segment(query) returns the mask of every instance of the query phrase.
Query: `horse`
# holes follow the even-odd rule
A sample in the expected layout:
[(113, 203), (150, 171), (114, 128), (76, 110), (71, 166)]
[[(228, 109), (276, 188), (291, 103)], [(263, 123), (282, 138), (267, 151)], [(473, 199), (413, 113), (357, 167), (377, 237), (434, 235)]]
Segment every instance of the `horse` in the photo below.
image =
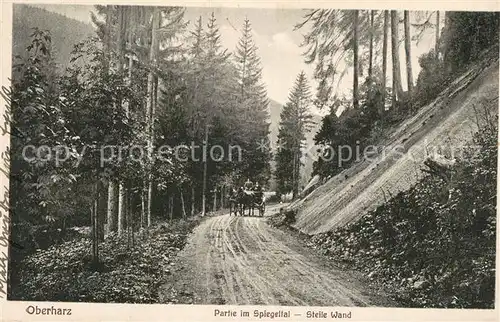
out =
[(239, 202), (241, 209), (241, 213), (244, 215), (246, 209), (248, 209), (248, 216), (253, 216), (256, 208), (259, 212), (259, 216), (263, 217), (265, 209), (265, 202), (262, 191), (246, 191), (240, 188), (240, 195)]
[(262, 217), (264, 216), (265, 208), (265, 196), (263, 192), (261, 191), (259, 191), (254, 193), (254, 197), (253, 206), (258, 209), (259, 213), (259, 216)]
[(231, 216), (233, 213), (234, 211), (235, 216), (238, 216), (238, 211), (240, 207), (239, 199), (239, 195), (238, 190), (237, 190), (233, 188), (229, 197), (229, 215)]
[(244, 194), (242, 200), (242, 204), (243, 206), (242, 211), (243, 215), (245, 213), (245, 209), (248, 209), (248, 215), (250, 216), (254, 216), (254, 203), (255, 195), (253, 191), (244, 191)]

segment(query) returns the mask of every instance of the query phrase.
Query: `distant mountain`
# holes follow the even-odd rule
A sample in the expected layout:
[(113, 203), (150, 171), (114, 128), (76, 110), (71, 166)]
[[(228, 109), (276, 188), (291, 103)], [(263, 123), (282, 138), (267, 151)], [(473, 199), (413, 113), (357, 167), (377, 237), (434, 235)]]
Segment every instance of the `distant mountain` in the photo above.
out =
[(63, 15), (27, 5), (21, 4), (13, 4), (13, 11), (12, 50), (13, 58), (17, 55), (24, 56), (26, 47), (31, 43), (31, 36), (33, 32), (33, 28), (38, 28), (41, 30), (49, 30), (52, 38), (52, 49), (55, 55), (55, 59), (60, 68), (65, 68), (69, 63), (74, 45), (95, 34), (95, 28), (90, 24), (67, 17)]
[[(283, 105), (273, 100), (270, 100), (269, 107), (269, 112), (270, 130), (269, 139), (271, 143), (272, 148), (276, 147), (278, 136), (279, 131), (280, 115)], [(315, 160), (311, 158), (305, 157), (302, 161), (304, 164), (301, 170), (301, 177), (300, 186), (304, 186), (308, 183), (311, 178), (311, 174), (313, 169), (313, 163)], [(322, 118), (323, 117), (317, 114), (313, 114), (313, 121), (315, 124), (310, 132), (306, 134), (306, 143), (308, 147), (313, 146), (314, 142), (314, 137), (318, 131), (321, 125)], [(273, 177), (270, 182), (270, 189), (272, 190), (276, 189), (276, 183)], [(275, 164), (274, 159), (271, 163), (273, 171), (275, 168)], [(273, 153), (275, 152), (273, 149)]]

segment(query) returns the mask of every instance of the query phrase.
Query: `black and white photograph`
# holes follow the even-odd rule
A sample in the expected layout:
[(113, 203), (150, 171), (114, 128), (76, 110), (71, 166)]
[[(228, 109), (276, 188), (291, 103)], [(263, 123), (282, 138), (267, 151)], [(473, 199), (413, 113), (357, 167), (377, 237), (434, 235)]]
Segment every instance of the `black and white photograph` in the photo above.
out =
[[(499, 63), (499, 12), (473, 11), (314, 8), (181, 6), (129, 4), (53, 4), (36, 2), (12, 4), (12, 23), (10, 84), (3, 84), (2, 97), (6, 104), (0, 129), (9, 138), (8, 151), (2, 154), (2, 175), (7, 175), (7, 191), (1, 203), (3, 239), (8, 246), (5, 294), (7, 301), (29, 301), (23, 315), (68, 315), (63, 302), (184, 305), (216, 305), (210, 317), (266, 320), (355, 318), (351, 307), (398, 308), (495, 309)], [(262, 306), (257, 310), (225, 310), (232, 306)], [(308, 307), (301, 311), (291, 311), (290, 307)], [(314, 307), (333, 307), (328, 312)]]

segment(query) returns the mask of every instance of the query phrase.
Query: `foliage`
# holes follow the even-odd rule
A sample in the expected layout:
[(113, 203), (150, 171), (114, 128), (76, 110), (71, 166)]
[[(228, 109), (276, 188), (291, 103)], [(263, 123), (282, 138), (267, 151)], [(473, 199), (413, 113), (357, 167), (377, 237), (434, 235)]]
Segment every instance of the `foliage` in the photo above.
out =
[[(337, 99), (329, 115), (325, 116), (322, 121), (322, 125), (315, 137), (315, 143), (318, 145), (327, 146), (322, 155), (314, 165), (314, 170), (313, 174), (320, 174), (324, 177), (340, 173), (344, 169), (349, 168), (353, 163), (359, 161), (359, 156), (357, 156), (355, 151), (363, 151), (366, 146), (374, 143), (372, 138), (376, 127), (380, 125), (380, 121), (378, 118), (377, 108), (380, 103), (380, 96), (376, 86), (372, 89), (364, 92), (359, 109), (352, 108), (350, 102), (344, 99)], [(344, 112), (338, 117), (333, 111), (340, 107), (344, 108)]]
[(304, 72), (302, 71), (297, 77), (294, 86), (290, 91), (289, 100), (282, 109), (280, 125), (278, 136), (278, 151), (276, 157), (276, 164), (277, 168), (276, 175), (278, 183), (278, 192), (285, 194), (293, 191), (295, 197), (297, 196), (299, 187), (300, 170), (302, 154), (302, 150), (306, 137), (306, 133), (310, 131), (312, 126), (312, 117), (310, 112), (311, 98), (309, 86)]
[[(101, 259), (110, 271), (123, 264), (108, 260), (114, 246), (120, 253), (125, 241), (108, 232), (108, 241), (100, 245), (108, 208), (112, 209), (112, 195), (104, 187), (111, 182), (119, 183), (124, 193), (114, 199), (122, 215), (122, 231), (129, 237), (144, 225), (145, 203), (145, 179), (150, 174), (154, 181), (151, 197), (152, 222), (195, 214), (200, 204), (203, 164), (202, 149), (205, 133), (208, 137), (207, 151), (216, 144), (224, 147), (226, 154), (228, 145), (243, 147), (243, 158), (207, 160), (207, 198), (216, 193), (222, 195), (222, 186), (241, 184), (249, 176), (265, 182), (269, 176), (269, 151), (256, 151), (256, 142), (268, 136), (267, 95), (261, 81), (259, 60), (256, 47), (252, 43), (250, 24), (246, 21), (242, 39), (249, 46), (236, 50), (249, 62), (244, 68), (250, 74), (241, 74), (241, 65), (223, 47), (214, 13), (204, 29), (201, 20), (190, 38), (183, 17), (184, 9), (176, 7), (161, 7), (161, 25), (158, 31), (159, 51), (156, 62), (150, 59), (153, 7), (117, 6), (98, 6), (92, 18), (97, 30), (97, 37), (84, 40), (75, 45), (69, 57), (59, 57), (52, 44), (50, 32), (35, 29), (24, 55), (15, 58), (13, 72), (12, 93), (11, 178), (10, 183), (11, 199), (12, 241), (23, 247), (11, 248), (10, 265), (10, 279), (16, 283), (34, 286), (23, 294), (41, 297), (35, 290), (47, 291), (54, 296), (77, 300), (121, 299), (146, 302), (152, 298), (151, 293), (138, 300), (120, 291), (116, 295), (92, 293), (100, 283), (85, 285), (92, 273), (87, 272), (78, 277), (80, 294), (72, 293), (56, 294), (58, 287), (48, 290), (30, 282), (32, 273), (21, 275), (22, 259), (36, 251), (41, 254), (52, 245), (48, 253), (56, 265), (60, 265), (66, 250), (73, 269), (83, 269), (79, 253), (89, 244), (84, 240), (91, 236), (93, 249), (100, 248)], [(68, 242), (72, 237), (81, 238), (74, 230), (74, 226), (86, 226), (98, 219), (97, 235), (87, 236), (81, 240)], [(60, 147), (62, 149), (46, 151), (38, 159), (34, 151), (24, 159), (23, 152), (26, 146)], [(151, 159), (143, 155), (152, 128), (155, 132), (153, 145), (157, 150)], [(48, 278), (67, 283), (69, 277), (55, 272), (39, 274), (37, 278)], [(151, 122), (146, 111), (148, 93), (153, 94), (155, 117)], [(195, 151), (185, 151), (178, 155), (175, 147), (192, 145), (200, 147)], [(69, 60), (64, 66), (57, 66), (58, 59)], [(65, 159), (57, 164), (52, 157), (57, 156)], [(109, 277), (97, 273), (95, 281)], [(153, 74), (153, 91), (147, 78)], [(39, 258), (40, 262), (49, 266), (47, 258)], [(102, 163), (101, 153), (110, 160)], [(162, 246), (176, 241), (164, 240)], [(94, 251), (94, 265), (99, 261)], [(134, 253), (140, 257), (140, 248)], [(243, 87), (237, 86), (239, 79)]]
[(78, 238), (50, 248), (46, 250), (41, 250), (23, 260), (19, 267), (22, 283), (15, 283), (10, 300), (25, 299), (40, 301), (49, 301), (139, 303), (158, 303), (158, 289), (174, 264), (174, 258), (178, 251), (183, 248), (188, 234), (197, 224), (197, 220), (182, 221), (160, 224), (150, 230), (149, 236), (135, 241), (135, 245), (129, 247), (123, 239), (114, 234), (107, 237), (101, 248), (101, 265), (97, 271), (90, 268), (90, 241), (86, 238)]
[(393, 296), (406, 306), (417, 307), (478, 308), (494, 308), (496, 215), (497, 145), (497, 128), (477, 135), (474, 142), (480, 146), (479, 153), (472, 149), (454, 166), (452, 181), (448, 183), (437, 177), (428, 176), (409, 191), (400, 193), (356, 222), (331, 232), (315, 235), (310, 242), (322, 249), (331, 258), (363, 271), (372, 280), (381, 281), (392, 290)]
[(289, 210), (285, 211), (280, 211), (280, 212), (273, 215), (268, 218), (267, 223), (274, 227), (279, 228), (290, 228), (290, 224), (291, 226), (296, 220), (296, 211), (292, 210)]
[[(450, 83), (454, 79), (469, 66), (479, 60), (487, 60), (494, 55), (498, 56), (498, 13), (481, 13), (447, 12), (447, 22), (441, 37), (439, 50), (445, 54), (436, 56), (434, 49), (418, 58), (421, 68), (414, 93), (411, 98), (405, 94), (397, 101), (395, 106), (381, 114), (376, 112), (380, 106), (385, 106), (386, 102), (381, 101), (383, 90), (378, 84), (383, 83), (378, 78), (379, 72), (374, 72), (374, 80), (367, 80), (360, 89), (362, 100), (359, 109), (353, 109), (348, 100), (341, 98), (330, 98), (329, 104), (325, 106), (330, 108), (330, 114), (323, 119), (322, 127), (315, 137), (316, 144), (328, 145), (337, 153), (331, 159), (328, 154), (314, 162), (314, 174), (320, 174), (324, 177), (340, 173), (344, 169), (350, 167), (355, 160), (339, 163), (339, 146), (349, 146), (353, 152), (357, 146), (362, 151), (369, 144), (379, 144), (378, 140), (384, 137), (384, 133), (416, 112), (421, 107), (435, 99)], [(488, 37), (477, 34), (478, 30), (483, 30)], [(323, 29), (328, 30), (327, 25), (321, 25)], [(391, 94), (390, 89), (386, 89), (387, 94)], [(467, 45), (473, 40), (472, 46)]]
[[(301, 46), (306, 47), (305, 60), (308, 64), (315, 63), (314, 76), (318, 82), (315, 103), (319, 108), (328, 108), (334, 104), (337, 97), (336, 92), (341, 81), (346, 74), (348, 68), (353, 66), (352, 52), (354, 47), (353, 34), (353, 21), (357, 10), (312, 9), (307, 11), (302, 22), (296, 25), (295, 29), (303, 29), (306, 25), (310, 28), (304, 35), (304, 40)], [(358, 25), (360, 32), (358, 39), (359, 52), (367, 52), (370, 43), (371, 35), (375, 46), (380, 43), (382, 35), (383, 10), (374, 15), (374, 25), (370, 23), (370, 12), (362, 9), (359, 14)], [(369, 57), (360, 56), (359, 71), (363, 75), (363, 67), (368, 63)], [(339, 70), (342, 62), (346, 63), (347, 67), (343, 70)]]
[(418, 103), (424, 104), (428, 103), (440, 93), (445, 88), (448, 83), (443, 65), (436, 57), (434, 50), (431, 50), (430, 52), (419, 57), (419, 64), (421, 67), (421, 71), (418, 76), (416, 88), (416, 97), (421, 101)]
[(270, 166), (269, 162), (271, 158), (270, 150), (266, 145), (269, 133), (268, 114), (268, 108), (269, 102), (264, 84), (262, 82), (262, 68), (259, 56), (257, 54), (258, 49), (253, 39), (251, 24), (249, 20), (245, 19), (242, 29), (242, 34), (236, 48), (234, 55), (234, 62), (237, 75), (233, 90), (237, 103), (241, 107), (237, 110), (241, 113), (244, 132), (240, 134), (245, 140), (242, 146), (245, 154), (240, 175), (243, 179), (252, 178), (262, 184), (266, 184), (270, 177)]
[(480, 57), (482, 51), (493, 46), (498, 47), (500, 15), (498, 12), (446, 12), (446, 18), (447, 22), (443, 31), (442, 44), (444, 55), (443, 59), (447, 73), (453, 73), (461, 69)]

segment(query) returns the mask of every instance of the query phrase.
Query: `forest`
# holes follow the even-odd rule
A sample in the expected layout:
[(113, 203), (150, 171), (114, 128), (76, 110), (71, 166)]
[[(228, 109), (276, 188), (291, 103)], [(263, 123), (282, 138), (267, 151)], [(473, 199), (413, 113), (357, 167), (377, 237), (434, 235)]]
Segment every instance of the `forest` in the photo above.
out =
[[(251, 23), (247, 20), (242, 27), (240, 40), (232, 55), (222, 47), (215, 15), (206, 22), (199, 18), (193, 30), (186, 30), (187, 23), (183, 19), (184, 8), (168, 7), (97, 6), (93, 19), (98, 34), (76, 45), (71, 54), (71, 64), (61, 72), (57, 67), (51, 44), (50, 31), (34, 29), (24, 57), (18, 57), (13, 65), (11, 143), (11, 203), (13, 239), (32, 251), (42, 246), (35, 236), (45, 235), (48, 245), (72, 232), (74, 226), (91, 226), (92, 244), (92, 265), (99, 267), (99, 245), (108, 235), (127, 236), (127, 246), (132, 245), (137, 237), (158, 221), (215, 211), (224, 204), (229, 187), (249, 177), (265, 184), (270, 176), (269, 164), (270, 150), (257, 148), (257, 143), (266, 139), (268, 134), (266, 90), (261, 83), (261, 66), (251, 34)], [(232, 160), (220, 154), (201, 163), (203, 150), (216, 146), (238, 146), (242, 157)], [(189, 159), (171, 147), (197, 146)], [(120, 157), (113, 157), (114, 148), (121, 148)], [(46, 149), (28, 150), (26, 146)]]
[[(305, 140), (313, 125), (310, 109), (313, 105), (327, 112), (315, 137), (315, 144), (334, 147), (376, 144), (389, 130), (409, 117), (431, 101), (473, 62), (498, 55), (498, 13), (422, 12), (412, 23), (418, 30), (435, 30), (435, 48), (417, 60), (422, 72), (413, 80), (411, 44), (421, 34), (410, 35), (409, 11), (309, 9), (294, 28), (303, 32), (304, 60), (314, 66), (314, 76), (319, 85), (312, 90), (304, 72), (299, 74), (282, 111), (276, 153), (269, 148), (269, 98), (262, 80), (262, 66), (252, 32), (252, 22), (247, 19), (240, 29), (241, 35), (236, 48), (224, 49), (215, 13), (206, 22), (200, 17), (189, 29), (181, 7), (105, 6), (97, 5), (92, 18), (97, 33), (79, 42), (71, 51), (68, 64), (63, 67), (52, 45), (51, 30), (32, 29), (23, 55), (13, 58), (11, 93), (10, 195), (11, 239), (9, 270), (9, 299), (149, 303), (159, 302), (158, 293), (175, 255), (184, 247), (189, 233), (208, 213), (225, 212), (231, 188), (240, 185), (249, 178), (267, 187), (272, 176), (276, 178), (278, 195), (292, 193), (294, 199), (298, 198)], [(351, 166), (349, 162), (339, 165), (339, 156), (317, 159), (313, 174), (325, 179)], [(346, 62), (353, 75), (352, 97), (338, 97), (336, 87), (347, 71), (338, 70), (340, 62)], [(398, 45), (404, 44), (406, 62), (399, 62)], [(229, 147), (237, 147), (236, 158), (228, 158)], [(407, 75), (406, 92), (401, 79), (402, 71)], [(275, 173), (271, 172), (271, 161), (275, 161)]]

